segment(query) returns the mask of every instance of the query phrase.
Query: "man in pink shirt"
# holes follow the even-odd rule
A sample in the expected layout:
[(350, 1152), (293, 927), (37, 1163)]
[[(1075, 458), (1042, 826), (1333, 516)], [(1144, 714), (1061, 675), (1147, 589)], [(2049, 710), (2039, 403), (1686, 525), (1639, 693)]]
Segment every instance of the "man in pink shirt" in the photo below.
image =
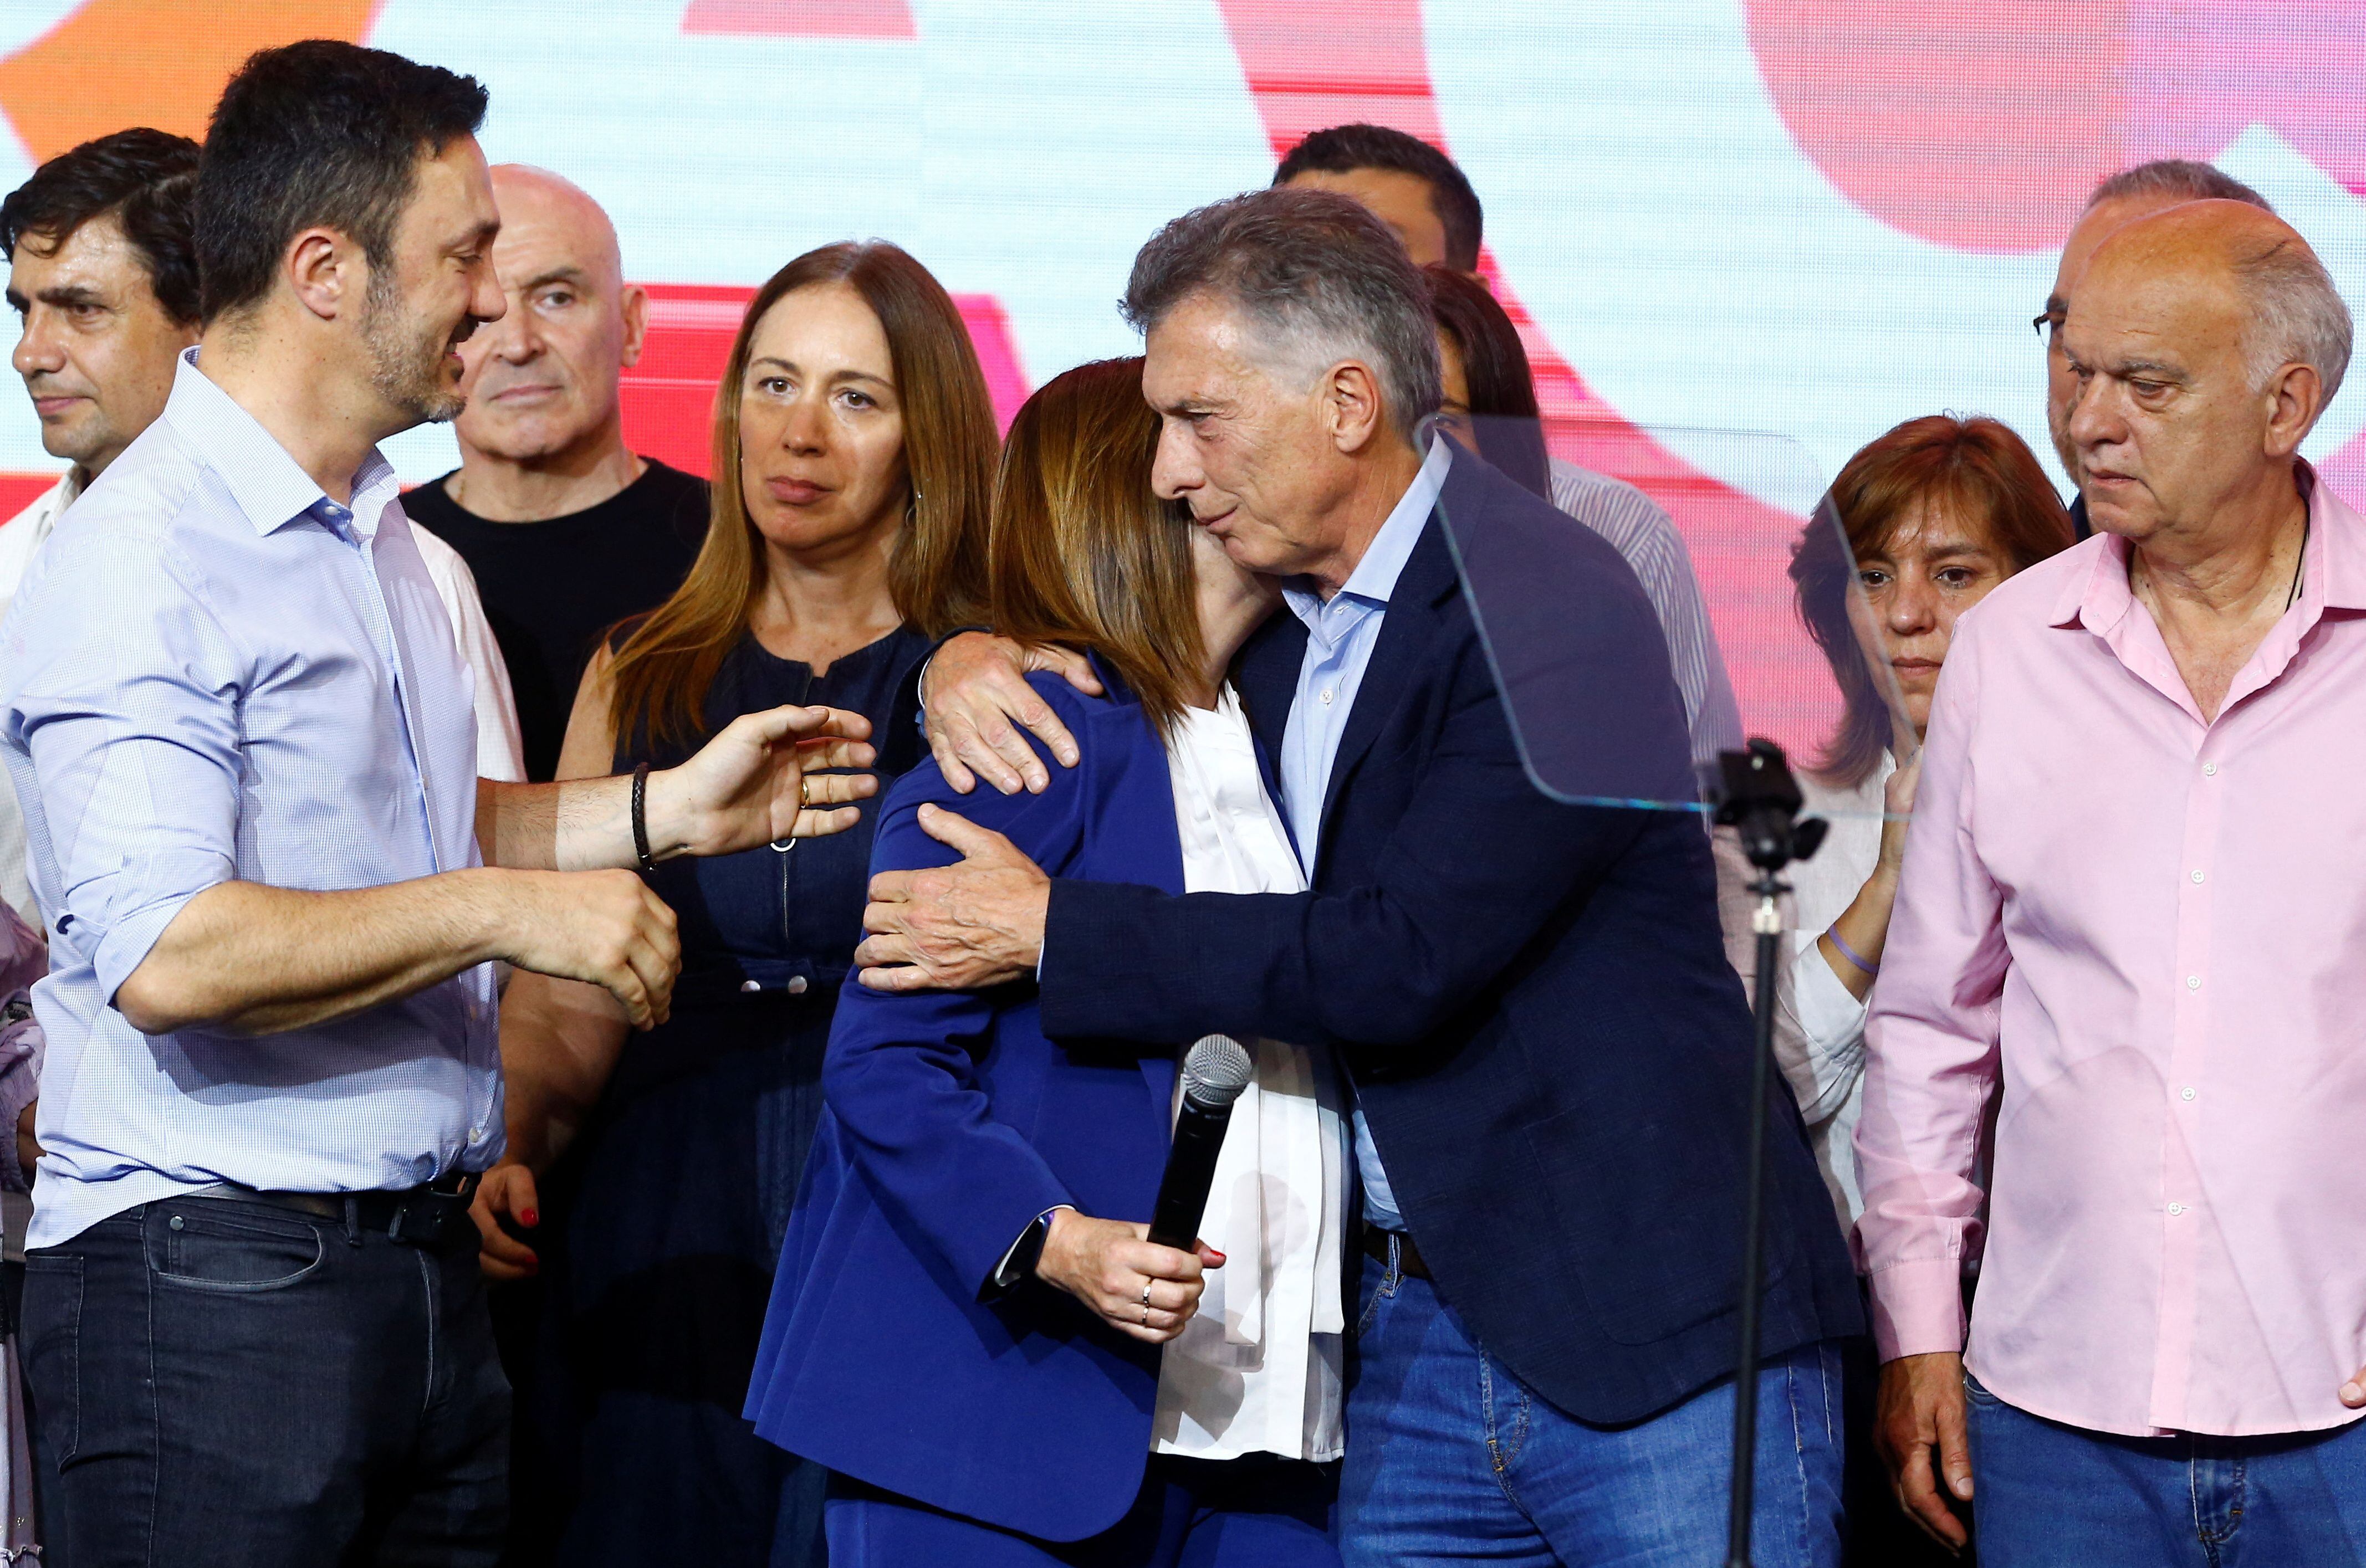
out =
[[(2008, 581), (1961, 622), (1936, 696), (1900, 897), (1872, 1009), (1859, 1162), (1867, 1208), (1859, 1231), (1884, 1366), (1877, 1438), (1907, 1508), (1952, 1546), (1965, 1535), (1941, 1492), (1973, 1501), (1983, 1565), (2233, 1562), (2352, 1563), (2366, 1535), (2366, 521), (2319, 484), (2297, 450), (2340, 383), (2352, 345), (2349, 314), (2306, 242), (2268, 212), (2216, 199), (2175, 207), (2113, 233), (2073, 285), (2063, 342), (2077, 385), (2067, 425), (2097, 537)], [(1983, 1259), (1967, 1346), (1959, 1278), (1971, 1256)], [(1994, 1112), (1993, 1178), (1975, 1181), (1983, 1117)]]

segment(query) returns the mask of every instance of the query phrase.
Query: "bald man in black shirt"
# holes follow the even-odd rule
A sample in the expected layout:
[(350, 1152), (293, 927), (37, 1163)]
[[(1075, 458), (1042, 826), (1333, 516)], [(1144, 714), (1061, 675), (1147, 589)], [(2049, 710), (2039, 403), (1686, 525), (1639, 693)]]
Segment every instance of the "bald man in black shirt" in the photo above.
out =
[(602, 633), (619, 621), (656, 607), (681, 583), (704, 538), (709, 511), (706, 482), (632, 453), (623, 441), (619, 402), (621, 372), (638, 359), (646, 326), (647, 295), (624, 282), (616, 234), (605, 213), (579, 187), (546, 171), (507, 164), (492, 171), (502, 224), (493, 253), (510, 309), (462, 344), (468, 406), (455, 423), (462, 467), (404, 498), (407, 515), (450, 543), (468, 564), (512, 676), (529, 780), (551, 779), (580, 679)]

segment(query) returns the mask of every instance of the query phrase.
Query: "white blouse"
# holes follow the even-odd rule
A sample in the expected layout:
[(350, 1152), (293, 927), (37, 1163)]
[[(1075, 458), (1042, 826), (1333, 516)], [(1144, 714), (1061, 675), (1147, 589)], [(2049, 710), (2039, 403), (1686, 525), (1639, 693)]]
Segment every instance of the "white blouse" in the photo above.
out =
[[(1853, 996), (1816, 946), (1824, 932), (1853, 903), (1877, 863), (1887, 779), (1895, 770), (1895, 759), (1886, 751), (1877, 768), (1853, 790), (1833, 790), (1800, 770), (1805, 815), (1824, 816), (1831, 827), (1818, 854), (1784, 872), (1795, 891), (1786, 903), (1776, 996), (1775, 1059), (1800, 1106), (1810, 1144), (1845, 1233), (1851, 1232), (1864, 1207), (1853, 1156), (1853, 1133), (1862, 1110), (1867, 1002)], [(1752, 876), (1728, 830), (1720, 830), (1719, 881), (1729, 953), (1749, 986), (1754, 980), (1754, 938), (1748, 924), (1754, 902), (1741, 885)]]
[[(1164, 1351), (1152, 1451), (1220, 1461), (1264, 1451), (1319, 1462), (1341, 1456), (1345, 1315), (1341, 1291), (1347, 1159), (1337, 1073), (1327, 1049), (1255, 1041), (1255, 1077), (1234, 1108), (1200, 1234), (1228, 1262), (1209, 1273), (1199, 1312)], [(1167, 745), (1187, 892), (1303, 891), (1305, 879), (1260, 772), (1250, 731), (1234, 693), (1227, 687), (1215, 711), (1185, 710)]]

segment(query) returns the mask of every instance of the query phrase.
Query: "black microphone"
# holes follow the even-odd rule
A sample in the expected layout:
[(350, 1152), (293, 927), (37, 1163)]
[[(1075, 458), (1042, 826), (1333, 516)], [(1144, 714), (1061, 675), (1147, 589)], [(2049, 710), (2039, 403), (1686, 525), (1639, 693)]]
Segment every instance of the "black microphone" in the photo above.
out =
[(1212, 1034), (1202, 1037), (1187, 1051), (1181, 1063), (1182, 1102), (1148, 1235), (1151, 1242), (1189, 1252), (1195, 1246), (1234, 1104), (1252, 1079), (1255, 1065), (1248, 1051), (1230, 1036)]

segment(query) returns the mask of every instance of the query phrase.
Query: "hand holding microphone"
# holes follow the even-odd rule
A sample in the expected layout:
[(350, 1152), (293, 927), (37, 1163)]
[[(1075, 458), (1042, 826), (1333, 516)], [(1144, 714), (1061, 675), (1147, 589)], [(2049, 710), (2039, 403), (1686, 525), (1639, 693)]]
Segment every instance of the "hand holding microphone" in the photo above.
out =
[(1052, 1215), (1036, 1270), (1038, 1276), (1075, 1296), (1111, 1326), (1139, 1340), (1161, 1345), (1174, 1338), (1197, 1310), (1207, 1268), (1222, 1267), (1225, 1256), (1196, 1239), (1234, 1103), (1250, 1081), (1255, 1067), (1245, 1048), (1227, 1036), (1211, 1035), (1194, 1044), (1182, 1062), (1183, 1095), (1172, 1148), (1151, 1224), (1096, 1219), (1064, 1208)]

